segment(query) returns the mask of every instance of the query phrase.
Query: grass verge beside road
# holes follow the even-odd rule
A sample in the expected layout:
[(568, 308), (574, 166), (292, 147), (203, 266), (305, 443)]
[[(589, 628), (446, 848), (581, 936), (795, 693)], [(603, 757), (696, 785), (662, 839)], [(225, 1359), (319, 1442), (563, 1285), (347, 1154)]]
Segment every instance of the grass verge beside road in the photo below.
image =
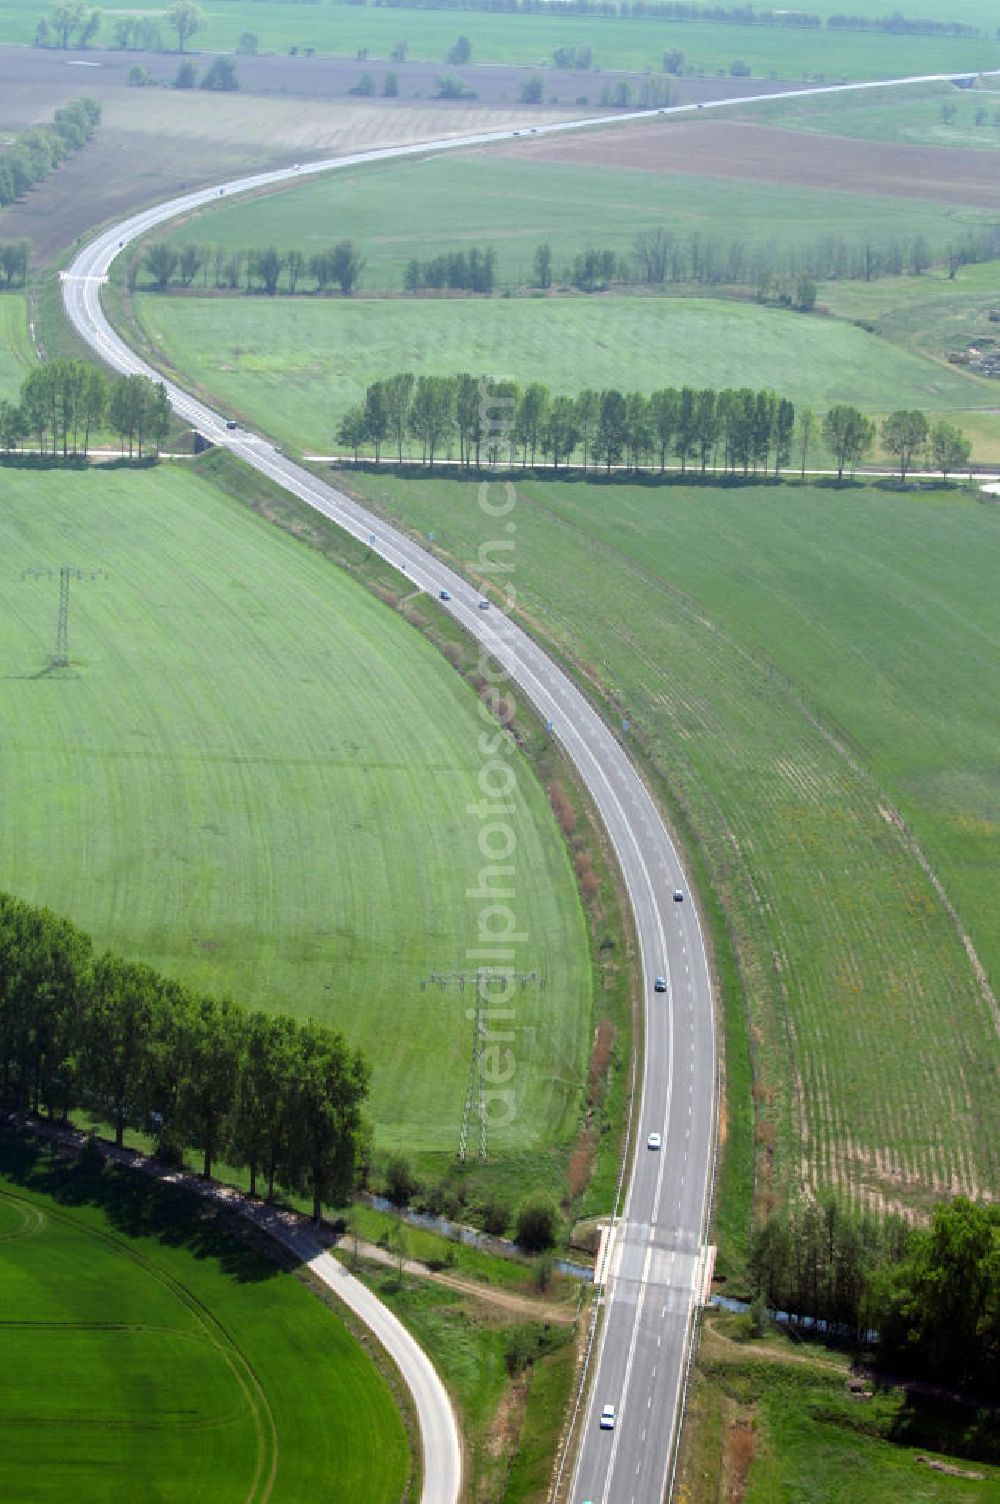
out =
[(544, 1504), (575, 1370), (575, 1328), (510, 1316), (475, 1298), (374, 1265), (362, 1266), (361, 1276), (406, 1325), (435, 1362), (447, 1384), (460, 1413), (466, 1445), (466, 1498), (473, 1504)]

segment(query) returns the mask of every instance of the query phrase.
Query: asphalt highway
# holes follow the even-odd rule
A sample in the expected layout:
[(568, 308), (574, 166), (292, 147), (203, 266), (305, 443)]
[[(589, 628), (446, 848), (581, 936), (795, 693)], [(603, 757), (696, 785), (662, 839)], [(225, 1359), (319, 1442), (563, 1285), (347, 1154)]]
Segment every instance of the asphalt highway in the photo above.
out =
[[(600, 1324), (579, 1421), (579, 1439), (569, 1496), (574, 1504), (659, 1504), (670, 1491), (695, 1311), (701, 1294), (715, 1145), (717, 1076), (712, 988), (698, 912), (669, 833), (624, 744), (546, 653), (495, 605), (481, 611), (477, 591), (424, 548), (285, 456), (261, 434), (227, 428), (225, 418), (169, 381), (166, 387), (177, 415), (215, 444), (221, 445), (368, 545), (428, 594), (450, 593), (444, 606), (496, 657), (560, 740), (587, 786), (613, 843), (630, 897), (641, 956), (646, 1025), (640, 1090), (634, 1101), (634, 1150), (608, 1249)], [(619, 115), (372, 150), (246, 177), (147, 209), (104, 231), (81, 250), (63, 276), (64, 308), (79, 333), (112, 369), (160, 378), (113, 330), (101, 307), (100, 288), (121, 249), (159, 224), (225, 197), (358, 165), (510, 140), (514, 135), (551, 134), (638, 117)], [(365, 1287), (338, 1278), (337, 1289), (394, 1354), (416, 1401), (424, 1452), (423, 1504), (457, 1504), (461, 1485), (461, 1444), (449, 1399), (430, 1362), (402, 1327), (381, 1320)], [(867, 84), (826, 86), (783, 93), (780, 98), (936, 81), (951, 74)], [(640, 113), (673, 115), (746, 103), (764, 95)], [(598, 1421), (604, 1405), (615, 1407), (615, 1426), (604, 1430)], [(661, 1134), (662, 1148), (646, 1148), (650, 1133)], [(666, 992), (653, 991), (656, 977), (664, 977)]]

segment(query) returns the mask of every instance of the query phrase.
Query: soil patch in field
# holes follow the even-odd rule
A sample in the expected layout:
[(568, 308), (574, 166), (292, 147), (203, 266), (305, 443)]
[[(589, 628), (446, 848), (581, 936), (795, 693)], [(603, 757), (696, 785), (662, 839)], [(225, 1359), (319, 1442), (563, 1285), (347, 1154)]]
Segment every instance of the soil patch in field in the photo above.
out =
[(526, 160), (765, 182), (837, 192), (907, 198), (1000, 208), (1000, 180), (994, 160), (980, 151), (899, 145), (832, 137), (807, 136), (802, 133), (735, 121), (696, 118), (609, 128), (568, 136), (542, 137), (496, 151), (522, 153)]

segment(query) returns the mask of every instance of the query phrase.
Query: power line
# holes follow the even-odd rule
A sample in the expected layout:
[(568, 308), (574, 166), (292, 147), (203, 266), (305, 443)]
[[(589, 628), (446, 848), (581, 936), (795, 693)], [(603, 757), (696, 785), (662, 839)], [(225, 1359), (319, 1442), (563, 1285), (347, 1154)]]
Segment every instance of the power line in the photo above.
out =
[(420, 981), (421, 991), (432, 985), (445, 990), (454, 985), (462, 992), (468, 984), (475, 986), (475, 1006), (465, 1012), (472, 1025), (471, 1051), (458, 1148), (458, 1159), (464, 1163), (468, 1157), (470, 1131), (475, 1120), (478, 1124), (478, 1154), (482, 1161), (488, 1160), (488, 1123), (486, 1082), (484, 1061), (490, 1038), (490, 988), (496, 985), (508, 990), (514, 982), (523, 990), (531, 984), (544, 991), (545, 978), (535, 971), (523, 972), (502, 968), (483, 967), (472, 971), (454, 971), (431, 974)]
[(484, 988), (481, 977), (477, 976), (475, 1009), (471, 1010), (473, 1023), (472, 1048), (458, 1149), (458, 1159), (464, 1163), (467, 1158), (469, 1129), (474, 1111), (479, 1121), (479, 1157), (485, 1162), (488, 1152), (485, 1098), (482, 1063), (486, 1032), (483, 1017)]
[[(69, 667), (69, 638), (68, 634), (69, 612), (70, 579), (91, 580), (109, 577), (104, 569), (84, 570), (75, 566), (63, 565), (59, 569), (59, 596), (56, 633), (55, 651), (50, 657), (50, 667), (55, 668)], [(27, 568), (22, 573), (22, 579), (29, 577), (40, 577), (51, 578), (55, 572), (54, 567)]]

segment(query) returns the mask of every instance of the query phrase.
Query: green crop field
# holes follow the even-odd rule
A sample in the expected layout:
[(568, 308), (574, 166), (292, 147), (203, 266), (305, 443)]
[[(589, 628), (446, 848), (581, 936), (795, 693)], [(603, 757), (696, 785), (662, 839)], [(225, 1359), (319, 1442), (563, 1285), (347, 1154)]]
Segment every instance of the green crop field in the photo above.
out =
[[(481, 716), (474, 693), (423, 638), (343, 572), (218, 492), (187, 466), (151, 470), (3, 471), (4, 590), (1, 776), (5, 813), (0, 840), (0, 885), (69, 915), (97, 939), (203, 988), (226, 990), (247, 1003), (317, 1016), (341, 1028), (374, 1062), (370, 1107), (380, 1145), (449, 1155), (457, 1149), (471, 1040), (467, 992), (420, 986), (427, 975), (465, 968), (467, 948), (479, 945), (479, 907), (466, 894), (479, 885), (479, 788)], [(491, 1149), (543, 1174), (576, 1128), (592, 1024), (589, 953), (574, 878), (545, 795), (521, 756), (515, 756), (514, 841), (518, 968), (544, 976), (545, 984), (520, 993), (513, 1023), (515, 1119), (492, 1137)], [(56, 622), (57, 581), (21, 576), (21, 570), (66, 562), (108, 575), (71, 585), (69, 671), (47, 671)]]
[(914, 90), (879, 90), (876, 98), (847, 95), (758, 105), (741, 111), (742, 118), (752, 123), (768, 123), (807, 132), (901, 144), (995, 150), (1000, 147), (1000, 100), (992, 90), (959, 91), (947, 83)]
[(878, 339), (846, 323), (743, 303), (691, 298), (627, 296), (500, 300), (444, 300), (176, 299), (148, 293), (135, 299), (141, 325), (171, 366), (286, 442), (328, 452), (339, 420), (372, 381), (404, 368), (419, 373), (484, 372), (546, 382), (553, 390), (575, 393), (584, 385), (648, 391), (664, 385), (767, 386), (822, 410), (835, 402), (851, 402), (875, 412), (890, 404), (953, 412), (990, 405), (990, 385)]
[(16, 294), (6, 294), (0, 297), (0, 400), (16, 401), (21, 383), (33, 358), (28, 327), (25, 298)]
[(336, 1316), (295, 1279), (226, 1234), (187, 1195), (124, 1170), (65, 1163), (6, 1134), (0, 1140), (0, 1438), (0, 1497), (37, 1504), (123, 1504), (140, 1498), (170, 1504), (299, 1504), (302, 1499), (399, 1504), (410, 1468), (406, 1433), (392, 1393), (365, 1351)]
[[(725, 247), (737, 240), (746, 247), (810, 245), (831, 234), (853, 244), (864, 239), (878, 244), (923, 234), (934, 250), (943, 250), (949, 241), (995, 221), (984, 209), (895, 198), (663, 173), (515, 160), (485, 151), (341, 173), (249, 201), (232, 200), (186, 221), (175, 232), (175, 240), (218, 244), (233, 249), (271, 245), (310, 253), (343, 237), (354, 239), (367, 261), (360, 285), (370, 289), (402, 289), (406, 261), (464, 247), (492, 245), (497, 249), (499, 281), (523, 284), (530, 275), (534, 250), (542, 240), (551, 243), (555, 276), (588, 246), (612, 247), (619, 257), (629, 257), (637, 233), (663, 226), (681, 239), (697, 233)], [(643, 150), (645, 126), (630, 129), (638, 152)]]
[[(994, 587), (1000, 549), (998, 509), (957, 494), (815, 487), (633, 486), (536, 481), (518, 487), (518, 599), (532, 625), (587, 668), (590, 683), (628, 717), (666, 799), (682, 808), (733, 930), (741, 959), (753, 1047), (758, 1124), (758, 1191), (763, 1205), (797, 1181), (840, 1187), (884, 1205), (918, 1202), (930, 1192), (995, 1192), (1000, 1180), (1000, 1126), (995, 1071), (998, 1025), (971, 970), (962, 942), (912, 843), (933, 867), (996, 988), (1000, 967), (995, 915), (1000, 895), (1000, 790), (995, 757), (1000, 699), (1000, 600)], [(473, 572), (481, 530), (470, 481), (347, 475), (349, 483), (418, 530), (434, 529), (440, 547)]]
[[(994, 36), (995, 16), (982, 17), (979, 0), (968, 0), (968, 8), (985, 26), (985, 36), (974, 39), (822, 31), (805, 32), (792, 28), (665, 22), (644, 17), (623, 19), (552, 12), (515, 15), (445, 11), (398, 11), (366, 5), (319, 4), (293, 7), (273, 0), (247, 5), (206, 5), (196, 46), (232, 51), (242, 31), (254, 29), (262, 51), (286, 52), (291, 45), (353, 56), (359, 48), (368, 48), (373, 59), (385, 58), (401, 36), (409, 41), (411, 57), (442, 59), (461, 31), (471, 39), (474, 61), (543, 65), (557, 46), (590, 46), (601, 67), (638, 70), (658, 68), (664, 47), (681, 46), (692, 69), (726, 73), (733, 59), (743, 59), (757, 75), (873, 78), (947, 71), (975, 71), (997, 67), (1000, 47)], [(0, 10), (0, 37), (7, 42), (29, 43), (45, 6), (42, 0), (4, 0)], [(933, 0), (936, 19), (953, 19), (952, 15), (943, 0)], [(137, 5), (134, 10), (163, 14), (155, 6)], [(107, 23), (100, 41), (111, 36)], [(586, 77), (582, 75), (581, 92), (586, 92)]]

